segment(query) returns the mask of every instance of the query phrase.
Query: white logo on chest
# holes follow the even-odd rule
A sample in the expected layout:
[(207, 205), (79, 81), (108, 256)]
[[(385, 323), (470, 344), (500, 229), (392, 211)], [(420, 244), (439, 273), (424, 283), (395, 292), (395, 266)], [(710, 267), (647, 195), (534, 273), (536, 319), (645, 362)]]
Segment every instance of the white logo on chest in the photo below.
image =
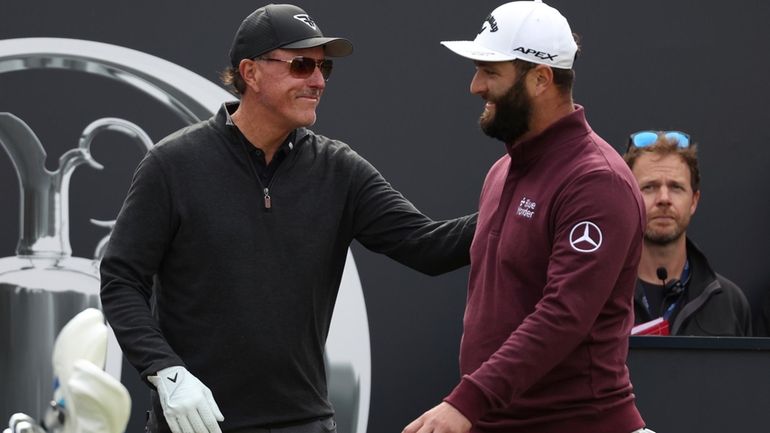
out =
[(520, 202), (517, 210), (515, 214), (529, 219), (533, 217), (535, 211), (536, 203), (526, 197), (523, 197)]

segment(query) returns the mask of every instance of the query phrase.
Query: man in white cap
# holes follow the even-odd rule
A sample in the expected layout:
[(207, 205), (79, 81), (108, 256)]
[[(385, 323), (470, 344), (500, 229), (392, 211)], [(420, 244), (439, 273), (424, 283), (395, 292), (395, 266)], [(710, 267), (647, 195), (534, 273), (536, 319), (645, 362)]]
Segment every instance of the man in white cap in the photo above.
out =
[(297, 6), (272, 3), (245, 17), (233, 40), (225, 81), (237, 89), (241, 102), (226, 103), (214, 117), (174, 133), (155, 146), (140, 163), (101, 264), (103, 307), (127, 357), (153, 391), (153, 408), (148, 419), (149, 432), (198, 433), (307, 433), (336, 431), (324, 368), (324, 348), (350, 243), (355, 239), (366, 247), (428, 274), (442, 273), (467, 264), (476, 215), (438, 222), (424, 216), (386, 181), (375, 168), (344, 143), (318, 135), (310, 129), (332, 68), (332, 58), (350, 55), (353, 45), (344, 38), (325, 37), (313, 17)]
[(484, 21), (476, 40), (441, 42), (452, 51), (475, 62), (476, 70), (469, 89), (486, 102), (479, 122), (484, 133), (505, 143), (507, 153), (490, 168), (481, 193), (478, 223), (471, 251), (471, 268), (460, 355), (461, 381), (439, 405), (429, 410), (406, 427), (404, 433), (504, 432), (509, 433), (628, 433), (644, 430), (645, 424), (636, 407), (626, 364), (628, 337), (633, 324), (632, 302), (644, 226), (644, 206), (633, 176), (618, 153), (587, 125), (583, 107), (572, 103), (573, 64), (578, 48), (567, 20), (557, 10), (538, 1), (516, 1), (499, 6)]

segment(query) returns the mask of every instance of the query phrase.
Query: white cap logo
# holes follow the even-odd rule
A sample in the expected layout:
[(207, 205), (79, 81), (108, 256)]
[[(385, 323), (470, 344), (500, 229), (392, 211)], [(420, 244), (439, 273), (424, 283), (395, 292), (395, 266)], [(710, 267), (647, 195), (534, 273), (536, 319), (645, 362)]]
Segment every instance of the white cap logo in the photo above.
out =
[(579, 252), (592, 252), (597, 250), (600, 248), (603, 239), (601, 231), (597, 225), (589, 221), (584, 221), (575, 225), (570, 232), (569, 239), (571, 247)]
[(490, 14), (485, 20), (479, 33), (483, 33), (487, 29), (491, 32), (497, 32), (498, 30), (498, 26), (496, 21), (493, 15)]
[(310, 27), (314, 30), (317, 30), (317, 27), (314, 21), (306, 14), (297, 14), (292, 17), (302, 22)]

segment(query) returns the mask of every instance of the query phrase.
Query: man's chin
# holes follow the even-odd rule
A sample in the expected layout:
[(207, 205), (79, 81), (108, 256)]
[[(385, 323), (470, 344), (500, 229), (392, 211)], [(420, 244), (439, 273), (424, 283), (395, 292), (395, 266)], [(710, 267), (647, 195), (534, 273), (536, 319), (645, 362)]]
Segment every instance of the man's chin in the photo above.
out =
[(493, 124), (494, 122), (494, 116), (491, 112), (487, 111), (484, 111), (480, 116), (478, 122), (479, 125), (483, 131), (487, 131)]
[(674, 243), (681, 239), (684, 233), (679, 233), (671, 232), (667, 233), (657, 232), (652, 233), (648, 232), (644, 234), (644, 239), (646, 243), (655, 245), (660, 246), (666, 246)]
[(316, 122), (317, 116), (315, 112), (311, 112), (313, 113), (307, 113), (303, 116), (301, 118), (299, 122), (299, 127), (308, 127), (314, 125)]

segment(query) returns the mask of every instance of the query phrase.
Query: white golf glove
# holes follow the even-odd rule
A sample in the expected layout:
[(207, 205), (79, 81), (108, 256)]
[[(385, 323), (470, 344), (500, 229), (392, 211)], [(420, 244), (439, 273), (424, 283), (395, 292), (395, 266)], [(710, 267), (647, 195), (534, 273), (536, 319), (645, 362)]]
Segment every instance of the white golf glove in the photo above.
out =
[(217, 421), (223, 421), (224, 417), (218, 407), (209, 388), (182, 366), (173, 366), (158, 371), (156, 375), (147, 378), (157, 389), (165, 418), (170, 428), (173, 433), (222, 433)]

